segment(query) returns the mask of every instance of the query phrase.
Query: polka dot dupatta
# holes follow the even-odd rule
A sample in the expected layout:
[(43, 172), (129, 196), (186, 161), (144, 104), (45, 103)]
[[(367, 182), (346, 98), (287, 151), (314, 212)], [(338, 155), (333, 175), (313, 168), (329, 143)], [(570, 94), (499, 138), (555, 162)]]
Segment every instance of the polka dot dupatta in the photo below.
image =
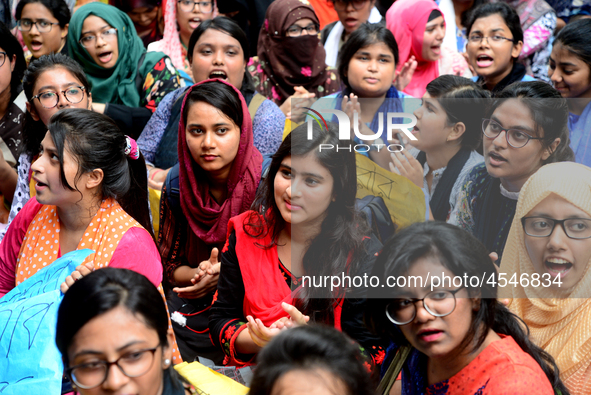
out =
[[(39, 270), (55, 261), (59, 256), (59, 236), (60, 226), (56, 207), (47, 205), (41, 208), (31, 223), (24, 238), (19, 254), (17, 265), (16, 280), (17, 285), (32, 276)], [(87, 228), (76, 249), (88, 248), (96, 252), (87, 257), (83, 263), (93, 262), (95, 269), (107, 267), (119, 242), (127, 231), (133, 227), (142, 227), (139, 223), (123, 210), (119, 204), (114, 199), (108, 199), (103, 201), (99, 210)]]

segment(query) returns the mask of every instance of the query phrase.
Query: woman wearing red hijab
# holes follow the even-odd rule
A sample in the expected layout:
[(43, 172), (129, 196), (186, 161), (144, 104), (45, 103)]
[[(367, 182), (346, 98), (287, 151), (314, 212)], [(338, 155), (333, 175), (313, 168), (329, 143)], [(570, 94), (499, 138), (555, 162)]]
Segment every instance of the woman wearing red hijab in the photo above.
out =
[(227, 225), (230, 218), (248, 210), (255, 196), (261, 175), (262, 156), (253, 144), (252, 122), (244, 99), (238, 90), (228, 83), (218, 80), (207, 80), (190, 88), (185, 96), (181, 112), (178, 141), (179, 163), (172, 168), (167, 177), (162, 193), (160, 215), (159, 249), (164, 267), (164, 276), (174, 288), (168, 300), (174, 328), (183, 360), (193, 361), (197, 356), (203, 356), (219, 363), (224, 355), (212, 345), (208, 331), (208, 312), (216, 288), (220, 265), (217, 259), (218, 252), (226, 240)]
[(452, 74), (467, 77), (471, 77), (468, 65), (461, 55), (454, 50), (442, 46), (445, 35), (445, 22), (443, 16), (436, 3), (431, 0), (397, 0), (386, 13), (386, 27), (392, 31), (398, 44), (400, 60), (398, 64), (398, 72), (405, 63), (414, 58), (418, 64), (411, 81), (403, 91), (414, 97), (422, 97), (426, 91), (427, 84), (442, 74)]

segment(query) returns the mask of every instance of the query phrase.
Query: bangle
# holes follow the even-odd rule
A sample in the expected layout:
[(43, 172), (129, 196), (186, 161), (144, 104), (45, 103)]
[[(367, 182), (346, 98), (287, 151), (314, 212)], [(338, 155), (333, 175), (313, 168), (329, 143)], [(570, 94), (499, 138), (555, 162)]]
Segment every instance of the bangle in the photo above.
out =
[(158, 173), (163, 171), (163, 169), (156, 169), (152, 174), (150, 177), (150, 181), (151, 180), (153, 181), (156, 174), (158, 174)]

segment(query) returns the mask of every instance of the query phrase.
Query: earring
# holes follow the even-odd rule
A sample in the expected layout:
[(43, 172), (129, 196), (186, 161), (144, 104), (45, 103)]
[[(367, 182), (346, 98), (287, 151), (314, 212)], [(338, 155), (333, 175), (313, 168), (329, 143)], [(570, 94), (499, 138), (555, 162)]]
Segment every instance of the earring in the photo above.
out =
[(170, 359), (165, 359), (164, 362), (166, 368), (168, 368), (171, 362)]

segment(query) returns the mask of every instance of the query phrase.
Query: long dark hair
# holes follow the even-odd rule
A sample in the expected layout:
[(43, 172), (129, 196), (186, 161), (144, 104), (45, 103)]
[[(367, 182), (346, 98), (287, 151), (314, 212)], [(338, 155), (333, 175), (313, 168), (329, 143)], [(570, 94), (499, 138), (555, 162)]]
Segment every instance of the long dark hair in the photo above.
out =
[[(164, 347), (169, 346), (167, 334), (168, 328), (168, 314), (162, 297), (155, 286), (144, 276), (131, 270), (108, 267), (96, 270), (73, 284), (65, 294), (58, 311), (56, 334), (56, 344), (63, 357), (64, 364), (69, 367), (68, 349), (78, 331), (94, 318), (104, 314), (120, 306), (125, 308), (132, 314), (140, 318), (147, 327), (156, 331), (159, 339), (159, 345)], [(174, 378), (179, 377), (171, 366), (167, 369)], [(172, 380), (172, 383), (181, 389), (179, 380)]]
[[(44, 72), (59, 68), (63, 68), (74, 76), (78, 80), (85, 89), (87, 96), (91, 90), (91, 86), (84, 72), (78, 63), (71, 58), (61, 53), (45, 55), (31, 62), (29, 66), (24, 73), (23, 82), (23, 89), (27, 99), (32, 107), (36, 104), (32, 100), (36, 83), (38, 79)], [(27, 111), (25, 117), (23, 128), (24, 132), (24, 144), (23, 149), (31, 158), (39, 153), (40, 145), (47, 131), (47, 127), (41, 120), (35, 121), (32, 117), (29, 111)]]
[(558, 34), (554, 40), (554, 44), (559, 43), (565, 47), (570, 52), (586, 63), (586, 64), (591, 70), (591, 44), (584, 39), (580, 39), (583, 37), (591, 37), (591, 20), (586, 18), (577, 20), (567, 24)]
[(267, 395), (271, 394), (276, 383), (285, 373), (296, 370), (306, 370), (313, 374), (320, 370), (324, 370), (336, 377), (346, 386), (346, 392), (340, 395), (373, 395), (372, 385), (370, 377), (363, 364), (363, 360), (358, 346), (344, 334), (333, 328), (319, 325), (307, 325), (294, 328), (284, 332), (273, 339), (257, 356), (257, 366), (250, 387), (249, 395)]
[[(253, 205), (257, 213), (246, 217), (244, 225), (245, 232), (252, 237), (261, 238), (271, 234), (271, 245), (261, 245), (261, 248), (269, 248), (277, 245), (279, 234), (287, 225), (283, 219), (275, 201), (274, 182), (283, 159), (289, 156), (304, 156), (313, 152), (318, 162), (330, 172), (334, 180), (333, 191), (334, 201), (330, 203), (326, 216), (321, 225), (320, 233), (308, 242), (308, 248), (303, 258), (303, 268), (306, 276), (329, 276), (348, 272), (355, 273), (361, 264), (363, 254), (362, 237), (368, 234), (367, 225), (359, 216), (355, 208), (355, 199), (357, 188), (355, 152), (345, 150), (319, 150), (320, 144), (339, 146), (338, 125), (328, 122), (328, 129), (312, 122), (312, 139), (307, 139), (307, 124), (302, 124), (290, 133), (273, 156), (267, 176), (261, 184)], [(316, 321), (332, 324), (334, 308), (334, 304), (347, 290), (343, 289), (336, 293), (332, 293), (327, 288), (313, 287), (302, 287), (297, 296), (297, 307)]]
[[(192, 64), (193, 51), (196, 44), (203, 33), (209, 29), (217, 30), (227, 34), (238, 41), (243, 51), (245, 63), (249, 61), (249, 45), (247, 36), (237, 23), (227, 17), (219, 16), (205, 21), (204, 21), (194, 30), (190, 38), (187, 53), (188, 60)], [(247, 69), (245, 69), (242, 86), (239, 90), (246, 97), (248, 93), (255, 93), (255, 88), (251, 76)]]
[[(373, 274), (384, 280), (390, 276), (404, 276), (419, 259), (432, 257), (455, 275), (471, 278), (475, 276), (479, 279), (486, 275), (487, 280), (496, 275), (496, 269), (490, 258), (484, 245), (469, 233), (455, 226), (443, 222), (433, 221), (413, 224), (404, 229), (387, 241), (375, 264)], [(525, 323), (497, 300), (497, 289), (491, 281), (483, 281), (480, 287), (470, 287), (471, 283), (465, 284), (471, 298), (479, 298), (479, 309), (473, 313), (472, 322), (467, 336), (459, 347), (471, 353), (480, 347), (484, 342), (489, 330), (512, 337), (518, 345), (538, 363), (548, 378), (556, 393), (564, 395), (569, 393), (559, 377), (559, 371), (552, 357), (529, 339), (529, 331)], [(407, 340), (397, 326), (386, 317), (385, 308), (392, 298), (387, 288), (370, 289), (370, 296), (375, 299), (368, 303), (365, 317), (368, 325), (373, 331), (399, 345), (408, 344)]]
[(134, 218), (154, 237), (149, 215), (148, 200), (148, 191), (145, 162), (142, 153), (136, 161), (125, 154), (127, 143), (126, 137), (110, 117), (85, 109), (62, 109), (52, 116), (48, 128), (57, 150), (60, 164), (60, 177), (62, 185), (71, 190), (77, 190), (68, 184), (63, 169), (63, 154), (66, 149), (78, 161), (78, 171), (76, 177), (76, 181), (85, 173), (98, 169), (103, 170), (103, 178), (100, 188), (100, 199), (111, 198), (116, 199), (124, 210)]
[(66, 24), (68, 24), (71, 18), (71, 14), (70, 10), (68, 6), (64, 0), (23, 0), (19, 2), (15, 11), (15, 17), (17, 21), (21, 19), (22, 12), (24, 8), (27, 4), (39, 3), (46, 7), (53, 15), (58, 21), (60, 28), (64, 28)]
[(437, 100), (447, 114), (447, 122), (450, 127), (458, 122), (462, 122), (466, 125), (466, 130), (461, 138), (461, 146), (466, 149), (473, 150), (478, 148), (482, 137), (481, 126), (486, 108), (486, 102), (490, 97), (490, 93), (480, 87), (474, 82), (469, 79), (463, 77), (452, 75), (442, 75), (429, 83), (426, 88), (429, 95)]
[(560, 138), (560, 142), (558, 146), (542, 164), (566, 161), (574, 161), (574, 153), (570, 147), (568, 120), (569, 113), (566, 99), (562, 98), (559, 92), (547, 83), (539, 81), (526, 81), (524, 82), (516, 82), (508, 86), (500, 92), (496, 94), (485, 116), (489, 118), (498, 106), (508, 99), (518, 99), (529, 108), (533, 119), (536, 125), (536, 132), (539, 137), (543, 134), (543, 140), (540, 140), (544, 148), (548, 148), (556, 138)]
[(11, 74), (10, 93), (11, 93), (10, 102), (13, 102), (21, 91), (21, 82), (25, 71), (27, 67), (22, 48), (18, 41), (6, 26), (4, 23), (0, 22), (0, 47), (7, 53), (5, 63), (6, 61), (9, 65), (14, 55), (16, 58), (15, 67)]
[(392, 32), (385, 27), (379, 24), (370, 24), (364, 23), (358, 29), (353, 32), (339, 51), (338, 60), (338, 72), (342, 82), (347, 88), (351, 89), (348, 79), (347, 73), (349, 64), (355, 53), (361, 49), (377, 43), (383, 43), (392, 51), (394, 58), (394, 68), (399, 63), (399, 52), (397, 43)]

